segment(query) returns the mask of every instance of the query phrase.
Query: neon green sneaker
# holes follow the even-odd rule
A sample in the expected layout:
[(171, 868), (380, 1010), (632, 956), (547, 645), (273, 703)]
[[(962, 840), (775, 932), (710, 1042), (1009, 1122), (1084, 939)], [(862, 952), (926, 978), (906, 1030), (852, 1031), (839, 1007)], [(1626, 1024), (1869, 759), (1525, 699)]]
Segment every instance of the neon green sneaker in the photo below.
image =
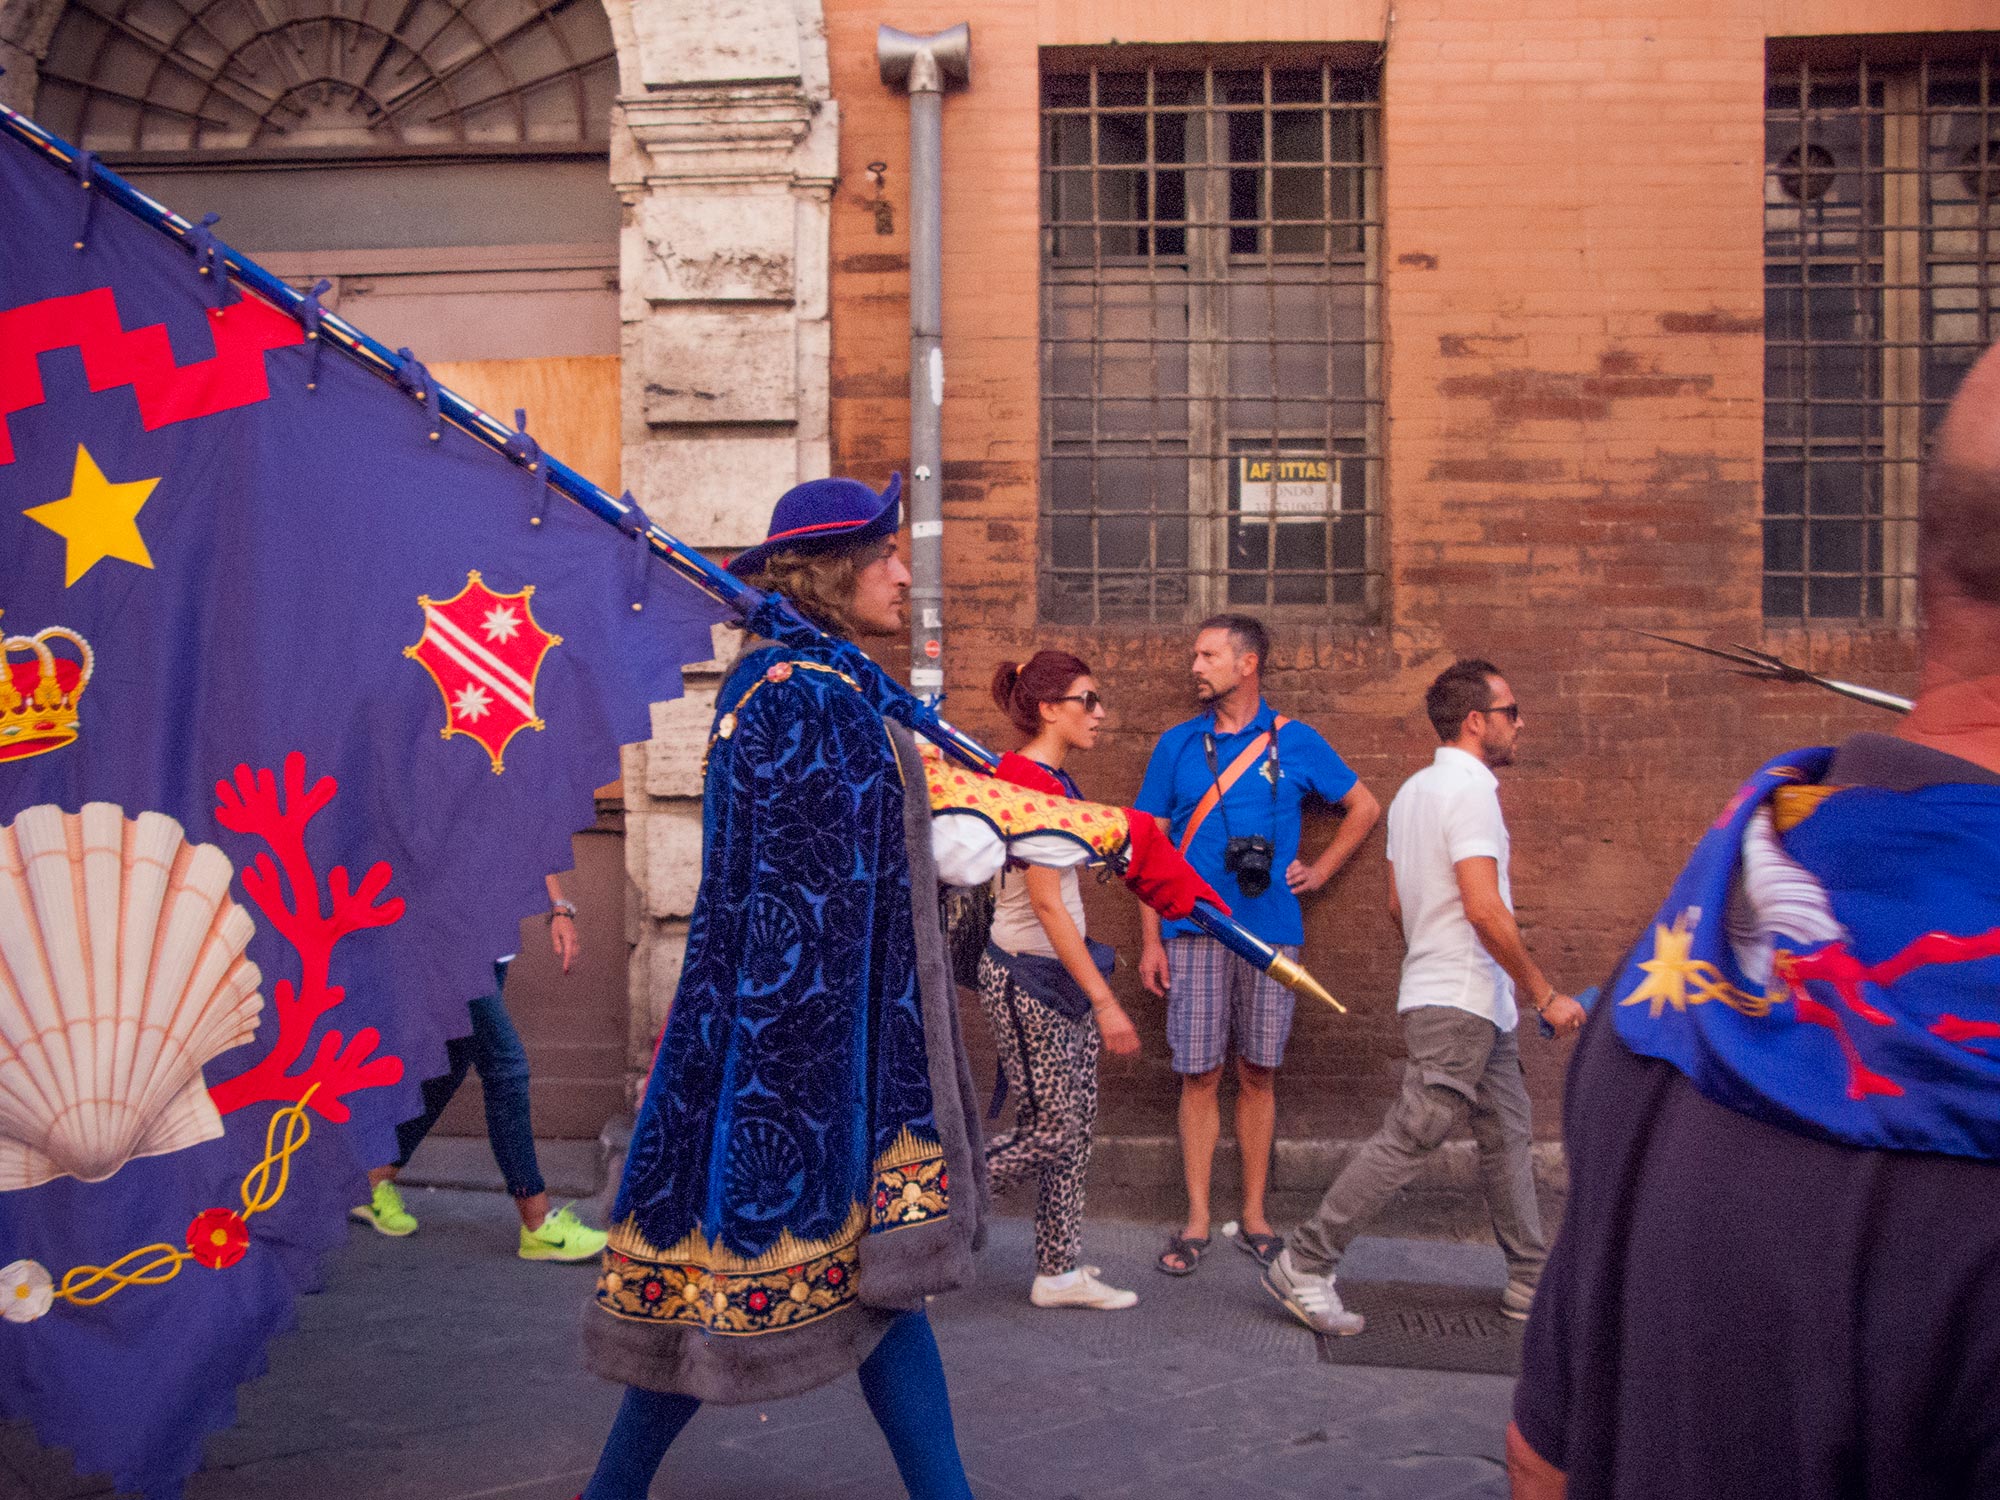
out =
[(393, 1180), (384, 1180), (374, 1184), (370, 1204), (352, 1207), (350, 1217), (374, 1227), (381, 1234), (392, 1237), (404, 1237), (416, 1231), (419, 1222), (407, 1210), (399, 1190)]
[(531, 1230), (524, 1226), (520, 1229), (518, 1254), (521, 1259), (573, 1262), (595, 1259), (605, 1247), (608, 1237), (607, 1232), (589, 1227), (578, 1219), (570, 1207), (566, 1206), (547, 1215), (540, 1227)]

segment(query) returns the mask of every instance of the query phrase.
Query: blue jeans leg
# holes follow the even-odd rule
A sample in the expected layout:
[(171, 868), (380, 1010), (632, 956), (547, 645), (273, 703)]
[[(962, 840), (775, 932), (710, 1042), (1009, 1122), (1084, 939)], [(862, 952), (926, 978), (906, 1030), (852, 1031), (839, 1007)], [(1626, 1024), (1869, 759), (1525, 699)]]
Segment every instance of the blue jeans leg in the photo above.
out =
[[(497, 987), (494, 994), (472, 1001), (472, 1061), (481, 1079), (490, 1145), (510, 1194), (518, 1199), (532, 1197), (546, 1191), (534, 1144), (530, 1104), (530, 1067), (524, 1048)], [(496, 973), (503, 988), (506, 965), (497, 964)]]
[[(858, 1371), (863, 1394), (889, 1445), (910, 1500), (974, 1500), (957, 1448), (943, 1366), (927, 1316), (920, 1309), (898, 1316)], [(692, 1397), (628, 1388), (591, 1480), (580, 1500), (643, 1500), (664, 1455), (701, 1403)]]
[(399, 1169), (405, 1166), (451, 1102), (472, 1064), (474, 1053), (472, 1037), (451, 1038), (447, 1043), (447, 1071), (424, 1081), (420, 1089), (424, 1107), (420, 1115), (400, 1123), (397, 1128), (398, 1155), (394, 1164)]

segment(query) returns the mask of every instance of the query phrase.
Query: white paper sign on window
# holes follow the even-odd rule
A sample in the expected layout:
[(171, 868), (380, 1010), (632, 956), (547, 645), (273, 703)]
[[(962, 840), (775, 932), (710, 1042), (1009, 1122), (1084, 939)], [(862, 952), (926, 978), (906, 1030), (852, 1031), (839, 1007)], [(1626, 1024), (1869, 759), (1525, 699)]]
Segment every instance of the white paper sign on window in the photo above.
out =
[(1243, 455), (1237, 458), (1238, 512), (1243, 516), (1274, 516), (1279, 521), (1323, 520), (1341, 508), (1340, 481), (1331, 477), (1329, 460), (1322, 458), (1275, 458)]

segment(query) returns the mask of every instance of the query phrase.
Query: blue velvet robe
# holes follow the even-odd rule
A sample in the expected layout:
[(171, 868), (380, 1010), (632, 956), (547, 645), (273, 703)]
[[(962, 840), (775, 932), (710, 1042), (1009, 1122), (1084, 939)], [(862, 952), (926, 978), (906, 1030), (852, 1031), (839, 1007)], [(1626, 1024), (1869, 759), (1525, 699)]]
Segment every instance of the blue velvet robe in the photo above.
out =
[(927, 792), (902, 728), (888, 724), (839, 670), (839, 653), (773, 646), (748, 654), (723, 685), (707, 763), (702, 881), (691, 923), (684, 971), (632, 1139), (587, 1339), (594, 1369), (625, 1382), (721, 1400), (761, 1399), (817, 1384), (864, 1358), (888, 1316), (967, 1279), (981, 1187), (953, 994), (942, 967), (934, 870), (929, 864)]

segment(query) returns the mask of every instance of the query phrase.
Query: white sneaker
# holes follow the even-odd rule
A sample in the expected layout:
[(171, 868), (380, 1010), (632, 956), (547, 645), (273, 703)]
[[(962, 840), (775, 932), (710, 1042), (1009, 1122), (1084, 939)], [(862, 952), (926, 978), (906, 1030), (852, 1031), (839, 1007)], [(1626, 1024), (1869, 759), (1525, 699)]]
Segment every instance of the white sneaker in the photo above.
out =
[(1074, 1281), (1064, 1285), (1058, 1285), (1059, 1278), (1038, 1275), (1031, 1288), (1030, 1299), (1036, 1307), (1082, 1307), (1103, 1310), (1121, 1310), (1134, 1306), (1139, 1299), (1135, 1291), (1113, 1288), (1098, 1279), (1100, 1267), (1084, 1266)]
[(1346, 1310), (1336, 1290), (1334, 1274), (1313, 1275), (1296, 1268), (1288, 1248), (1278, 1255), (1264, 1271), (1263, 1286), (1296, 1317), (1316, 1332), (1345, 1336), (1357, 1335), (1363, 1331), (1366, 1322), (1361, 1315)]

